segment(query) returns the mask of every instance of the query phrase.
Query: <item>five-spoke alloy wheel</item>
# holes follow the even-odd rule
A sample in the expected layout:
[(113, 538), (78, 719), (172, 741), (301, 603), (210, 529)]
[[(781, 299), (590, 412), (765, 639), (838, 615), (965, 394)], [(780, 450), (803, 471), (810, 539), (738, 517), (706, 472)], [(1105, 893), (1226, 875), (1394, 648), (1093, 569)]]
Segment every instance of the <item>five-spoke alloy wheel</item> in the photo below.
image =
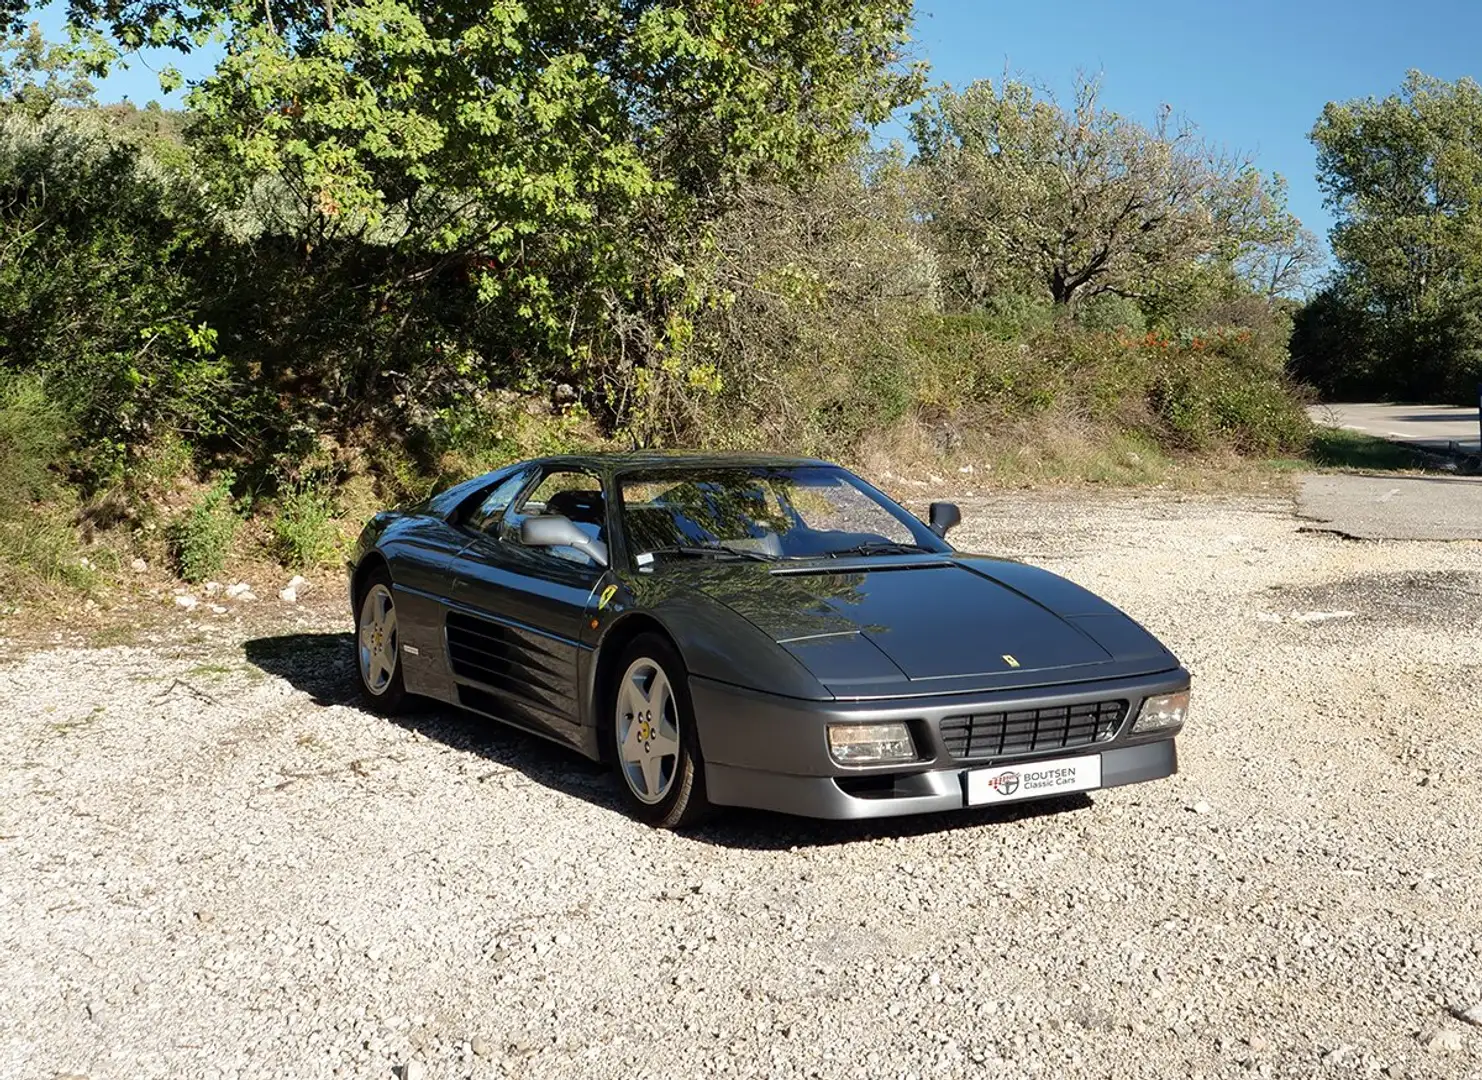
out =
[(621, 673), (613, 686), (609, 748), (631, 809), (642, 820), (661, 827), (676, 828), (696, 823), (707, 810), (703, 770), (683, 662), (668, 640), (653, 634), (642, 634), (627, 646), (615, 669)]
[(399, 708), (405, 695), (400, 659), (400, 645), (395, 604), (389, 576), (383, 569), (372, 572), (362, 588), (360, 596), (356, 654), (361, 687), (367, 703), (378, 712), (389, 713)]

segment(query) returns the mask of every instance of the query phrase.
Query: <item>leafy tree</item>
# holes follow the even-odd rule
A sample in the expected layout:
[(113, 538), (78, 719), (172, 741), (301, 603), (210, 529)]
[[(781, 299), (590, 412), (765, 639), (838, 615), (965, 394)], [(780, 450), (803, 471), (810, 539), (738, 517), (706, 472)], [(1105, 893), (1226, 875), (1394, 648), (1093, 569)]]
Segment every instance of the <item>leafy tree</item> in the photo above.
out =
[[(74, 0), (71, 18), (108, 38), (93, 58), (145, 43), (192, 49), (210, 32), (225, 35), (226, 57), (190, 96), (217, 192), (248, 200), (248, 226), (259, 237), (285, 236), (305, 256), (339, 272), (359, 263), (359, 317), (384, 323), (375, 350), (363, 345), (347, 358), (340, 390), (357, 398), (385, 388), (379, 374), (428, 342), (416, 311), (425, 283), (466, 282), (479, 318), (455, 335), (458, 349), (487, 372), (508, 373), (512, 364), (530, 378), (585, 377), (609, 350), (647, 361), (682, 348), (689, 311), (698, 303), (696, 265), (707, 227), (745, 183), (800, 181), (847, 152), (863, 130), (915, 96), (921, 78), (904, 62), (911, 0), (816, 0), (812, 2), (629, 0), (376, 0), (355, 6), (278, 0), (193, 5)], [(366, 259), (348, 252), (347, 244), (381, 249)]]
[(1151, 129), (1102, 107), (1096, 82), (1081, 82), (1069, 110), (1024, 83), (979, 81), (959, 93), (945, 87), (912, 117), (912, 132), (932, 231), (961, 300), (974, 306), (995, 292), (1030, 287), (1044, 288), (1057, 306), (1104, 294), (1141, 298), (1150, 296), (1201, 260), (1242, 260), (1271, 278), (1271, 290), (1287, 287), (1292, 272), (1286, 261), (1306, 263), (1306, 256), (1262, 264), (1273, 242), (1291, 243), (1300, 236), (1298, 224), (1285, 212), (1283, 187), (1266, 185), (1246, 161), (1212, 151), (1189, 125), (1175, 121), (1166, 107)]
[(1450, 83), (1412, 71), (1399, 92), (1382, 100), (1366, 99), (1327, 105), (1310, 135), (1318, 151), (1319, 180), (1337, 220), (1331, 238), (1338, 265), (1337, 282), (1307, 319), (1296, 369), (1330, 392), (1355, 392), (1435, 399), (1468, 400), (1482, 371), (1472, 335), (1482, 283), (1482, 87), (1469, 78)]
[(1444, 301), (1447, 292), (1475, 278), (1482, 266), (1482, 86), (1468, 78), (1449, 83), (1412, 71), (1399, 93), (1378, 101), (1367, 99), (1327, 105), (1310, 135), (1318, 151), (1318, 178), (1338, 222), (1332, 233), (1333, 248), (1345, 275), (1375, 303), (1392, 313), (1419, 313)]
[(76, 106), (92, 104), (94, 89), (85, 72), (83, 58), (77, 50), (67, 45), (46, 41), (37, 22), (0, 37), (0, 112), (19, 110), (31, 115), (42, 115), (55, 105)]

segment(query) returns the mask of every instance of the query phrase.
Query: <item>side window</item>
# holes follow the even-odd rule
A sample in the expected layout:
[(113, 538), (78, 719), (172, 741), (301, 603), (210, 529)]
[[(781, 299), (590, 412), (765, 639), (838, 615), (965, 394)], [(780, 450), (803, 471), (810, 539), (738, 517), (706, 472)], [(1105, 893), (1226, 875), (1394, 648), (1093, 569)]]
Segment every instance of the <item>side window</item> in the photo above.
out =
[[(525, 517), (546, 514), (557, 514), (567, 517), (592, 539), (605, 540), (605, 504), (599, 478), (589, 474), (575, 471), (558, 471), (547, 474), (523, 499), (504, 513), (502, 535), (507, 542), (519, 543), (520, 524)], [(584, 564), (592, 562), (583, 552), (573, 548), (559, 547), (544, 550), (555, 556)]]
[(531, 474), (529, 470), (521, 470), (495, 486), (467, 519), (467, 523), (471, 528), (497, 535), (498, 528), (507, 508), (530, 478)]

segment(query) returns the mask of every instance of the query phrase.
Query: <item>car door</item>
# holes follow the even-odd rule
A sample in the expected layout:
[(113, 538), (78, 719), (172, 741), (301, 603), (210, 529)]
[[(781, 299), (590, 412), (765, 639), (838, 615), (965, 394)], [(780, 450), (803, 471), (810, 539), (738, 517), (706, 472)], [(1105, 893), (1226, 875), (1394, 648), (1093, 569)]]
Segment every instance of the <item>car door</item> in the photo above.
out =
[(547, 467), (504, 508), (496, 507), (470, 521), (469, 540), (452, 562), (453, 594), (446, 625), (448, 655), (462, 704), (520, 725), (542, 729), (574, 744), (582, 744), (577, 679), (583, 625), (592, 596), (606, 570), (575, 548), (527, 548), (520, 540), (520, 523), (528, 516), (545, 512), (551, 503), (579, 508), (572, 520), (599, 539), (605, 531), (599, 476), (569, 467)]

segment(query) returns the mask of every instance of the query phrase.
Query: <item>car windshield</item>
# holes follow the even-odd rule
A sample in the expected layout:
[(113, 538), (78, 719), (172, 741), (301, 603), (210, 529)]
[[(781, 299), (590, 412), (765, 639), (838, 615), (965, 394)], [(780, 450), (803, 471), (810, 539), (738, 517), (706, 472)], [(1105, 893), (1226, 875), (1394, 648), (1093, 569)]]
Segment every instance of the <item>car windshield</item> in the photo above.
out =
[(656, 558), (701, 556), (781, 559), (949, 550), (947, 546), (907, 513), (871, 491), (845, 470), (824, 466), (766, 467), (726, 467), (697, 470), (628, 474), (618, 479), (623, 524), (629, 550), (641, 566)]

